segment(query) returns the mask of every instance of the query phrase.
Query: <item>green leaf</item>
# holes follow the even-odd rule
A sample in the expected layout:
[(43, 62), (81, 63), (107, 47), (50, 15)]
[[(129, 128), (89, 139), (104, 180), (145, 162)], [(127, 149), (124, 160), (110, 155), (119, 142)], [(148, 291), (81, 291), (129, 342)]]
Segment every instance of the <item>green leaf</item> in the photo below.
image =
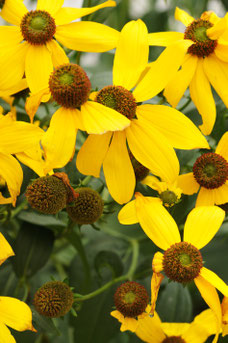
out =
[(28, 223), (24, 222), (17, 236), (14, 247), (15, 256), (13, 261), (13, 265), (15, 272), (18, 277), (30, 277), (33, 275), (45, 265), (49, 258), (51, 254), (54, 242), (54, 234), (50, 230), (38, 225), (32, 225)]
[(66, 223), (65, 223), (59, 219), (55, 218), (54, 216), (41, 214), (35, 212), (21, 211), (19, 215), (18, 214), (18, 218), (24, 221), (33, 224), (37, 224), (38, 222), (40, 226), (53, 226), (66, 227)]
[(99, 276), (102, 277), (101, 269), (106, 268), (111, 269), (113, 278), (120, 276), (123, 272), (123, 265), (121, 260), (118, 254), (114, 252), (110, 251), (103, 251), (105, 250), (101, 251), (96, 255), (94, 263), (95, 267), (96, 270)]

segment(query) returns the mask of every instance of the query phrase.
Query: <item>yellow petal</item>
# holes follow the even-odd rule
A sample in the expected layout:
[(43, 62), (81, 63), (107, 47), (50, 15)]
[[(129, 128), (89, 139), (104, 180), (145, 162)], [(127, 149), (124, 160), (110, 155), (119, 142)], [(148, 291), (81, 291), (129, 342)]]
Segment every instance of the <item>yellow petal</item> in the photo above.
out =
[[(190, 324), (188, 323), (161, 323), (161, 326), (164, 332), (167, 336), (178, 336), (183, 337), (183, 335), (185, 332), (190, 326)], [(202, 341), (198, 342), (201, 343), (202, 343)], [(195, 341), (194, 343), (196, 343)]]
[(65, 7), (60, 9), (55, 15), (55, 19), (56, 25), (62, 25), (70, 23), (72, 21), (87, 15), (93, 13), (98, 10), (107, 7), (115, 7), (117, 2), (113, 1), (105, 1), (105, 2), (99, 5), (87, 8), (75, 8)]
[(16, 343), (16, 342), (13, 336), (12, 336), (10, 331), (7, 327), (7, 326), (0, 322), (0, 335), (1, 343)]
[(10, 327), (18, 331), (31, 330), (33, 330), (32, 321), (32, 314), (31, 310), (28, 305), (21, 301), (20, 300), (9, 297), (2, 297), (1, 295), (0, 300), (0, 312), (1, 322)]
[(198, 59), (198, 62), (195, 74), (190, 84), (189, 88), (191, 97), (197, 109), (202, 117), (203, 124), (200, 127), (201, 131), (206, 135), (210, 134), (213, 128), (215, 122), (216, 116), (216, 111), (215, 104), (211, 90), (210, 84), (206, 75), (203, 67), (203, 63), (208, 60), (208, 57), (206, 57), (203, 62), (203, 59)]
[(197, 197), (196, 204), (197, 208), (199, 206), (213, 206), (215, 203), (215, 194), (214, 189), (207, 189), (203, 187), (201, 187), (199, 193)]
[(53, 39), (45, 44), (47, 44), (47, 47), (51, 55), (53, 65), (55, 68), (59, 66), (64, 64), (69, 63), (69, 59), (64, 51), (57, 42)]
[(139, 119), (143, 120), (147, 123), (152, 125), (156, 129), (165, 136), (173, 147), (179, 149), (183, 149), (210, 148), (205, 138), (199, 130), (193, 123), (192, 121), (180, 112), (170, 107), (161, 105), (156, 105), (146, 104), (137, 107), (137, 115)]
[(43, 10), (47, 12), (52, 16), (54, 16), (61, 8), (63, 6), (64, 0), (49, 0), (51, 1), (43, 0), (38, 0), (37, 3), (37, 10)]
[(140, 182), (143, 184), (144, 184), (157, 191), (160, 193), (160, 187), (161, 181), (159, 181), (156, 177), (149, 175)]
[(214, 190), (214, 195), (215, 203), (216, 205), (220, 205), (228, 202), (228, 181), (226, 181), (226, 183), (220, 187), (215, 189)]
[(205, 72), (209, 80), (213, 87), (221, 98), (228, 108), (228, 63), (219, 60), (214, 54), (204, 59), (204, 64), (203, 64)]
[(173, 218), (163, 206), (159, 200), (160, 199), (149, 197), (145, 197), (137, 193), (136, 200), (136, 211), (138, 220), (142, 228), (147, 236), (161, 249), (166, 250), (173, 244), (180, 242), (180, 236), (178, 228)]
[(168, 83), (172, 80), (182, 63), (187, 52), (188, 47), (193, 43), (188, 40), (181, 40), (167, 47), (161, 54), (156, 61), (150, 64), (150, 68), (143, 79), (138, 84), (133, 92), (133, 94), (138, 102), (144, 101), (150, 99), (156, 95), (165, 88)]
[(132, 331), (130, 332), (135, 332), (137, 328), (138, 324), (138, 322), (135, 318), (131, 318), (125, 317), (120, 328), (120, 331), (123, 332), (127, 330)]
[(228, 296), (228, 285), (216, 274), (212, 271), (204, 267), (200, 269), (200, 275), (211, 284), (221, 292), (224, 296)]
[(145, 318), (141, 319), (138, 321), (138, 325), (135, 334), (143, 341), (149, 343), (161, 343), (166, 337), (163, 331), (161, 326), (161, 322), (156, 312), (153, 317), (147, 316)]
[(215, 152), (223, 157), (228, 161), (228, 132), (226, 132), (221, 138), (219, 142), (215, 151)]
[(97, 102), (88, 101), (81, 106), (81, 115), (85, 129), (89, 133), (96, 134), (100, 134), (104, 133), (108, 131), (115, 131), (122, 130), (129, 126), (131, 122), (129, 119), (113, 109), (105, 106)]
[(116, 311), (113, 311), (109, 314), (115, 318), (121, 323), (124, 321), (124, 317), (119, 311), (115, 310)]
[(173, 79), (169, 82), (165, 88), (164, 93), (163, 93), (169, 103), (174, 107), (176, 107), (184, 94), (184, 93), (189, 85), (194, 75), (196, 69), (198, 58), (189, 54), (187, 54), (185, 59), (180, 70), (176, 73)]
[(137, 214), (135, 206), (135, 200), (132, 200), (123, 207), (118, 214), (118, 219), (121, 224), (128, 225), (134, 224), (138, 223)]
[[(8, 96), (19, 92), (27, 88), (28, 88), (27, 82), (28, 81), (24, 78), (19, 81), (19, 82), (9, 89), (7, 89), (2, 92), (0, 92), (0, 97), (3, 98)], [(11, 105), (12, 107), (12, 104)]]
[(151, 308), (150, 313), (153, 314), (154, 314), (157, 299), (161, 283), (164, 278), (164, 276), (160, 273), (153, 273), (151, 280)]
[(30, 45), (26, 55), (25, 66), (25, 72), (28, 84), (29, 87), (32, 93), (37, 93), (43, 89), (48, 87), (48, 83), (50, 75), (53, 71), (53, 67), (51, 55), (46, 45), (40, 45), (38, 46)]
[(202, 248), (210, 242), (221, 226), (225, 216), (225, 212), (220, 208), (216, 206), (205, 206), (199, 207), (193, 209), (189, 214), (186, 221), (184, 229), (184, 241), (190, 243), (200, 250)]
[(22, 17), (29, 11), (27, 9), (21, 0), (8, 0), (6, 1), (5, 1), (4, 5), (1, 11), (1, 15), (5, 21), (6, 21), (14, 25), (16, 25), (20, 26), (21, 21)]
[(30, 118), (31, 123), (32, 123), (37, 110), (44, 96), (46, 97), (47, 96), (46, 100), (48, 101), (51, 95), (48, 87), (38, 92), (30, 95), (26, 100), (25, 107), (26, 111)]
[(228, 297), (224, 297), (221, 305), (222, 311), (222, 330), (223, 336), (227, 335), (228, 333)]
[(216, 320), (217, 334), (215, 340), (213, 343), (215, 342), (217, 338), (221, 328), (221, 322), (222, 316), (220, 302), (216, 289), (212, 286), (212, 284), (205, 279), (200, 275), (198, 277), (194, 279), (194, 281), (201, 295), (207, 304), (211, 309), (215, 315), (216, 316)]
[(148, 36), (148, 41), (149, 45), (154, 46), (167, 46), (174, 43), (179, 40), (184, 39), (184, 34), (179, 32), (173, 32), (169, 31), (171, 32), (163, 32), (149, 33)]
[(82, 146), (77, 156), (76, 165), (79, 171), (83, 174), (88, 175), (92, 175), (98, 178), (100, 174), (100, 170), (105, 157), (108, 150), (110, 141), (112, 134), (110, 131), (105, 134), (101, 135), (89, 135), (85, 142)]
[(206, 34), (210, 39), (214, 40), (219, 39), (219, 38), (227, 29), (227, 21), (225, 17), (220, 19), (211, 27), (212, 28), (207, 29)]
[(176, 7), (175, 12), (175, 19), (182, 22), (185, 26), (187, 26), (191, 24), (194, 20), (194, 18), (187, 13), (187, 12), (183, 10), (178, 7)]
[(182, 338), (187, 342), (201, 343), (206, 341), (208, 337), (214, 334), (216, 334), (217, 330), (216, 319), (215, 315), (211, 309), (206, 309), (208, 310), (203, 311), (198, 315), (196, 316), (194, 320), (190, 325), (188, 323), (188, 327), (182, 335)]
[(54, 114), (51, 120), (50, 125), (44, 136), (42, 140), (42, 145), (44, 149), (45, 153), (45, 162), (46, 160), (45, 169), (45, 173), (47, 173), (51, 170), (55, 168), (62, 168), (68, 163), (71, 158), (75, 148), (76, 137), (77, 131), (75, 127), (75, 117), (78, 110), (67, 109), (60, 107)]
[(122, 86), (129, 90), (135, 86), (138, 80), (140, 75), (145, 68), (148, 61), (149, 50), (148, 39), (148, 33), (146, 25), (140, 19), (136, 21), (131, 21), (126, 24), (121, 31), (114, 58), (113, 71), (113, 84), (118, 86)]
[(126, 129), (127, 137), (128, 144), (131, 151), (135, 158), (143, 165), (152, 171), (152, 173), (161, 177), (163, 181), (171, 182), (175, 181), (179, 173), (179, 162), (173, 149), (168, 141), (165, 136), (164, 136), (151, 125), (147, 123), (143, 122), (139, 120), (131, 120), (131, 126)]
[(228, 46), (224, 44), (218, 43), (218, 45), (216, 47), (215, 52), (214, 50), (216, 57), (217, 55), (217, 58), (225, 62), (228, 62)]
[(57, 27), (55, 36), (58, 41), (62, 44), (70, 49), (79, 51), (92, 52), (102, 52), (110, 50), (116, 47), (118, 40), (119, 36), (119, 32), (105, 25), (95, 22), (81, 21)]
[(6, 155), (1, 152), (0, 153), (0, 166), (1, 164), (0, 174), (6, 182), (12, 199), (12, 204), (15, 206), (17, 196), (18, 196), (20, 192), (20, 188), (23, 180), (23, 174), (22, 169), (20, 165), (15, 158), (10, 155)]
[(0, 87), (1, 91), (8, 90), (13, 87), (21, 80), (24, 74), (25, 66), (25, 56), (27, 51), (28, 45), (25, 41), (24, 43), (19, 44), (14, 46), (13, 45), (11, 49), (7, 49), (3, 55), (0, 55), (0, 72), (1, 76), (0, 81)]
[(40, 177), (45, 176), (44, 169), (44, 163), (43, 159), (40, 158), (40, 160), (35, 160), (33, 159), (25, 153), (23, 152), (21, 153), (17, 153), (16, 156), (19, 161), (25, 165), (27, 165), (30, 169), (34, 170), (36, 174), (40, 176)]
[(111, 144), (104, 160), (103, 164), (103, 168), (106, 181), (108, 189), (110, 193), (114, 200), (121, 204), (128, 202), (132, 198), (135, 187), (136, 180), (134, 170), (131, 162), (126, 144), (126, 136), (125, 132), (115, 132), (112, 139)]
[(17, 45), (21, 42), (23, 41), (23, 37), (21, 33), (21, 31), (19, 27), (11, 26), (0, 26), (0, 38), (1, 36), (0, 44), (0, 48), (2, 49), (10, 47), (13, 45)]
[(2, 234), (1, 232), (0, 234), (0, 244), (1, 248), (0, 257), (0, 265), (8, 258), (11, 256), (15, 255), (10, 245), (7, 241)]
[(163, 269), (163, 256), (164, 256), (161, 252), (157, 252), (157, 254), (156, 252), (153, 258), (152, 265), (153, 272), (158, 273), (160, 273)]

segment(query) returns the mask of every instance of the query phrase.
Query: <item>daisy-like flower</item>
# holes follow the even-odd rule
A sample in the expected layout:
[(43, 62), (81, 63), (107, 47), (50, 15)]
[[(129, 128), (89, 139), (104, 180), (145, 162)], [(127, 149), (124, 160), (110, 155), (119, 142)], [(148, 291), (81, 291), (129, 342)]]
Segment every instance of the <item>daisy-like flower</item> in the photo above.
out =
[(167, 184), (169, 183), (163, 181), (159, 181), (156, 177), (149, 175), (140, 182), (144, 184), (157, 191), (161, 200), (162, 200), (164, 206), (169, 207), (171, 207), (180, 201), (182, 190), (178, 187), (177, 186), (177, 181), (171, 184)]
[(112, 311), (111, 315), (118, 320), (121, 324), (120, 331), (124, 331), (129, 330), (135, 332), (139, 322), (139, 319), (148, 316), (149, 310), (147, 312), (149, 300), (149, 297), (145, 287), (136, 282), (132, 281), (128, 281), (120, 285), (117, 289), (114, 295), (114, 301), (116, 310)]
[(195, 193), (199, 191), (196, 202), (196, 206), (204, 206), (218, 204), (216, 205), (227, 203), (228, 201), (228, 131), (222, 137), (219, 142), (215, 151), (206, 153), (197, 158), (193, 166), (193, 172), (184, 174), (178, 177), (178, 186), (182, 189), (184, 194), (190, 195)]
[[(0, 296), (0, 315), (1, 313), (0, 322), (0, 341), (3, 343), (16, 343), (15, 339), (11, 334), (7, 326), (8, 326), (18, 331), (22, 331), (29, 330), (36, 331), (32, 325), (32, 314), (31, 310), (28, 305), (21, 301), (17, 299), (9, 297)], [(0, 232), (0, 247), (1, 245), (0, 254), (0, 265), (9, 257), (15, 255), (11, 247), (2, 234)]]
[(27, 162), (25, 157), (23, 162), (36, 171), (36, 164), (34, 167), (32, 156), (34, 154), (33, 149), (36, 150), (38, 149), (39, 143), (44, 132), (40, 128), (28, 123), (15, 121), (11, 112), (4, 116), (0, 115), (0, 133), (1, 137), (0, 148), (0, 158), (1, 164), (0, 173), (1, 177), (5, 180), (11, 197), (5, 198), (0, 192), (0, 204), (12, 203), (15, 207), (16, 199), (20, 192), (20, 188), (23, 180), (23, 174), (22, 169), (20, 165), (16, 159), (11, 155), (15, 154), (19, 158), (25, 156), (26, 151), (30, 153), (30, 157)]
[[(139, 79), (148, 62), (148, 34), (146, 26), (142, 21), (130, 22), (124, 26), (120, 35), (114, 59), (113, 72), (113, 85), (105, 87), (93, 95), (93, 102), (88, 103), (87, 108), (93, 116), (97, 117), (97, 110), (99, 104), (100, 115), (105, 117), (110, 108), (116, 113), (120, 113), (130, 121), (126, 128), (113, 133), (109, 130), (102, 135), (90, 135), (78, 153), (76, 164), (80, 172), (84, 174), (99, 177), (102, 164), (108, 189), (112, 197), (121, 204), (130, 200), (133, 194), (136, 180), (134, 171), (129, 154), (128, 147), (137, 161), (167, 182), (172, 182), (176, 179), (179, 168), (179, 164), (173, 148), (192, 149), (201, 146), (208, 148), (207, 142), (190, 120), (181, 113), (167, 106), (154, 105), (148, 104), (140, 105), (140, 101), (151, 98), (146, 95), (150, 86), (155, 94), (165, 87), (165, 78), (159, 79), (159, 72), (155, 73), (150, 85), (143, 88)], [(91, 134), (92, 130), (88, 128), (89, 123), (87, 114), (82, 111), (82, 120), (87, 132)], [(160, 71), (164, 61), (164, 54), (154, 63)], [(189, 41), (184, 43), (189, 47)], [(134, 87), (133, 92), (129, 91)]]
[(225, 213), (221, 208), (214, 206), (205, 206), (194, 208), (189, 214), (186, 221), (184, 229), (183, 241), (182, 242), (178, 228), (173, 218), (157, 199), (144, 197), (140, 194), (134, 202), (127, 204), (119, 214), (119, 221), (123, 224), (134, 224), (139, 222), (146, 235), (160, 248), (164, 250), (164, 254), (157, 252), (154, 256), (152, 263), (153, 272), (154, 272), (151, 283), (151, 306), (153, 313), (160, 285), (163, 278), (162, 271), (170, 280), (184, 284), (194, 280), (203, 298), (216, 315), (218, 327), (221, 327), (221, 307), (216, 288), (224, 295), (228, 297), (228, 286), (213, 272), (203, 266), (203, 261), (202, 256), (199, 250), (209, 243), (219, 229), (224, 219)]
[[(204, 343), (208, 337), (217, 333), (216, 320), (214, 313), (209, 309), (208, 309), (198, 314), (191, 323), (162, 323), (157, 313), (155, 312), (153, 317), (148, 316), (140, 319), (135, 333), (141, 340), (147, 343)], [(212, 342), (216, 343), (218, 339), (218, 334)]]
[[(228, 105), (227, 94), (228, 84), (228, 61), (227, 38), (227, 15), (223, 18), (217, 17), (213, 11), (204, 12), (199, 19), (195, 20), (192, 16), (177, 7), (175, 13), (175, 18), (183, 23), (186, 27), (185, 33), (175, 32), (162, 32), (149, 34), (149, 41), (150, 45), (164, 46), (169, 48), (178, 42), (182, 48), (187, 40), (193, 43), (189, 46), (185, 46), (185, 57), (183, 63), (180, 64), (180, 68), (165, 88), (164, 94), (168, 101), (173, 107), (177, 106), (185, 91), (189, 87), (191, 98), (196, 106), (202, 118), (203, 123), (200, 127), (202, 131), (205, 135), (209, 135), (213, 128), (216, 117), (216, 108), (210, 85), (212, 85), (227, 107)], [(143, 83), (149, 87), (153, 78), (154, 66), (152, 65), (150, 70), (145, 77)], [(170, 51), (168, 58), (173, 61), (180, 52), (178, 48), (174, 51)]]
[(56, 40), (68, 48), (73, 50), (97, 52), (107, 51), (115, 47), (118, 39), (118, 31), (101, 24), (93, 22), (80, 21), (71, 23), (72, 21), (106, 7), (112, 7), (116, 5), (115, 1), (107, 1), (97, 6), (89, 8), (67, 8), (62, 7), (64, 0), (38, 0), (36, 10), (28, 11), (22, 0), (5, 0), (2, 10), (0, 14), (6, 21), (15, 26), (1, 26), (0, 29), (0, 67), (1, 76), (0, 87), (0, 91), (9, 89), (19, 82), (25, 74), (29, 88), (33, 92), (37, 92), (46, 87), (49, 77), (55, 66), (69, 62), (65, 53)]

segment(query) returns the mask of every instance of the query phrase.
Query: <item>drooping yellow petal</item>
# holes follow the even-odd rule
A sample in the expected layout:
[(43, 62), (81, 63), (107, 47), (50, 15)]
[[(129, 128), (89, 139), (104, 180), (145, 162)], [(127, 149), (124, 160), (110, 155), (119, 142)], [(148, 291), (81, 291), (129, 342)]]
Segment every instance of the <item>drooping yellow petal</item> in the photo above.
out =
[(14, 25), (20, 26), (20, 25), (22, 18), (28, 11), (23, 2), (24, 1), (18, 0), (6, 0), (3, 7), (1, 11), (1, 15), (5, 21), (6, 21)]
[(57, 27), (55, 36), (58, 41), (70, 49), (79, 51), (92, 52), (102, 52), (110, 50), (116, 47), (118, 40), (119, 36), (119, 32), (105, 25), (95, 22), (81, 21)]
[(216, 116), (216, 109), (209, 81), (204, 71), (203, 64), (209, 58), (207, 57), (204, 59), (198, 59), (196, 71), (194, 76), (190, 84), (189, 88), (191, 97), (197, 109), (202, 117), (203, 124), (200, 127), (201, 131), (206, 135), (210, 134), (213, 128), (215, 122)]
[(22, 169), (20, 165), (15, 158), (10, 155), (6, 155), (1, 152), (0, 153), (0, 163), (1, 167), (0, 170), (0, 174), (6, 182), (12, 199), (12, 203), (14, 207), (15, 205), (17, 196), (18, 196), (20, 192), (20, 188), (23, 180), (23, 174)]
[(215, 315), (211, 309), (206, 309), (208, 310), (203, 311), (197, 316), (196, 316), (194, 320), (191, 324), (186, 324), (189, 326), (188, 327), (182, 335), (182, 338), (187, 342), (201, 343), (206, 341), (208, 337), (214, 334), (216, 334), (217, 330), (216, 319)]
[(5, 297), (1, 296), (0, 299), (0, 312), (1, 322), (14, 329), (18, 331), (31, 330), (33, 330), (32, 321), (32, 314), (31, 310), (27, 304), (17, 299), (9, 297)]
[(226, 132), (221, 138), (219, 142), (215, 151), (215, 152), (223, 157), (228, 161), (228, 132)]
[(135, 332), (137, 328), (138, 324), (138, 321), (134, 318), (125, 317), (120, 328), (120, 331), (123, 332), (128, 330), (132, 332)]
[[(186, 330), (190, 327), (190, 324), (188, 323), (161, 323), (161, 326), (164, 332), (167, 336), (178, 336), (182, 337), (182, 336)], [(200, 343), (202, 343), (201, 340)]]
[(153, 258), (152, 265), (153, 272), (158, 273), (160, 273), (163, 269), (163, 256), (164, 256), (161, 252), (157, 252), (157, 254), (156, 252)]
[(108, 150), (110, 141), (112, 134), (110, 131), (102, 135), (90, 135), (86, 140), (79, 151), (77, 156), (76, 165), (79, 171), (83, 174), (88, 175), (92, 175), (98, 178), (100, 174), (100, 170), (105, 157)]
[(16, 343), (15, 339), (14, 338), (11, 334), (10, 330), (8, 329), (6, 325), (0, 322), (0, 335), (1, 343)]
[(191, 24), (194, 20), (194, 18), (187, 13), (187, 12), (183, 10), (178, 7), (176, 7), (175, 12), (175, 19), (182, 22), (185, 26), (187, 26)]
[(43, 10), (47, 12), (52, 16), (54, 16), (61, 8), (63, 6), (64, 0), (52, 0), (48, 1), (44, 0), (38, 0), (37, 3), (37, 10)]
[(129, 119), (113, 109), (105, 106), (97, 102), (88, 101), (81, 106), (81, 115), (85, 129), (88, 133), (95, 134), (102, 134), (108, 131), (117, 131), (122, 130), (129, 126), (131, 122)]
[(175, 181), (179, 173), (179, 163), (175, 153), (173, 149), (167, 139), (157, 130), (153, 126), (148, 123), (142, 122), (139, 120), (131, 120), (131, 126), (126, 129), (127, 137), (128, 144), (131, 151), (135, 158), (143, 165), (152, 171), (153, 174), (157, 175), (167, 182), (171, 182)]
[(213, 26), (208, 29), (207, 28), (206, 34), (211, 40), (215, 40), (219, 39), (222, 35), (227, 29), (227, 21), (225, 16), (224, 18), (220, 18)]
[(96, 6), (91, 7), (87, 8), (76, 8), (64, 7), (59, 10), (55, 15), (55, 19), (56, 25), (62, 25), (67, 24), (77, 19), (87, 15), (93, 13), (98, 10), (107, 7), (113, 7), (117, 6), (115, 1), (108, 0), (110, 1), (105, 1), (105, 2)]
[(228, 202), (228, 181), (226, 181), (226, 183), (220, 187), (215, 189), (214, 190), (214, 194), (215, 204), (218, 205), (224, 204)]
[(113, 84), (118, 86), (122, 86), (129, 90), (135, 86), (138, 80), (140, 75), (145, 68), (148, 61), (149, 50), (148, 39), (148, 33), (147, 28), (143, 21), (139, 20), (135, 21), (131, 21), (126, 24), (121, 31), (116, 50), (114, 58), (113, 71)]
[(224, 62), (219, 59), (213, 54), (204, 59), (203, 67), (208, 78), (213, 87), (221, 98), (226, 106), (228, 107), (228, 63)]
[(1, 248), (0, 253), (0, 265), (8, 258), (11, 256), (15, 255), (10, 245), (7, 241), (2, 234), (1, 232), (0, 234), (0, 244)]
[(122, 323), (124, 319), (124, 317), (119, 311), (115, 310), (111, 312), (110, 315), (117, 319), (120, 323)]
[(135, 187), (136, 180), (134, 170), (131, 162), (126, 144), (126, 136), (125, 132), (115, 132), (112, 139), (111, 144), (103, 162), (103, 168), (106, 181), (108, 189), (111, 195), (118, 203), (122, 204), (128, 202), (132, 198)]
[(189, 214), (186, 221), (184, 229), (184, 241), (190, 243), (200, 250), (202, 248), (210, 242), (221, 226), (225, 216), (225, 212), (220, 208), (216, 206), (204, 206), (198, 207), (193, 209)]
[(214, 50), (216, 57), (217, 55), (217, 58), (225, 62), (228, 62), (228, 46), (224, 44), (218, 43), (218, 45), (216, 47), (215, 52)]
[(203, 187), (201, 187), (197, 197), (196, 203), (196, 207), (201, 206), (213, 206), (215, 203), (215, 194), (214, 189), (207, 189)]
[(0, 81), (0, 90), (1, 92), (7, 90), (8, 90), (15, 86), (22, 78), (24, 74), (25, 66), (25, 56), (27, 51), (28, 45), (26, 42), (13, 46), (11, 49), (7, 49), (7, 51), (2, 55), (0, 55), (0, 72), (1, 76)]
[(228, 296), (228, 285), (216, 274), (212, 271), (204, 267), (200, 269), (200, 275), (212, 285), (220, 291), (224, 296)]
[(75, 118), (78, 110), (68, 109), (61, 107), (54, 113), (51, 120), (50, 125), (44, 136), (42, 140), (42, 145), (45, 152), (45, 159), (46, 163), (45, 166), (45, 173), (47, 173), (51, 170), (55, 168), (61, 168), (67, 164), (71, 158), (75, 148), (76, 137), (77, 131), (75, 125)]
[(187, 40), (180, 40), (175, 43), (168, 46), (161, 54), (156, 61), (150, 64), (150, 68), (143, 79), (138, 84), (133, 92), (133, 94), (138, 102), (144, 101), (150, 99), (156, 95), (165, 88), (168, 83), (172, 80), (183, 61), (188, 48), (192, 43), (191, 41)]
[(150, 314), (154, 314), (157, 299), (161, 283), (165, 276), (160, 273), (153, 273), (151, 280), (151, 307)]
[(31, 45), (28, 49), (26, 56), (25, 65), (25, 72), (28, 84), (29, 87), (32, 93), (37, 93), (43, 89), (48, 87), (48, 83), (50, 75), (53, 71), (53, 67), (52, 60), (50, 52), (46, 46), (47, 45), (41, 45), (37, 46)]
[(166, 250), (173, 244), (180, 242), (180, 236), (178, 228), (173, 218), (163, 206), (159, 199), (150, 197), (145, 197), (138, 193), (136, 195), (136, 211), (138, 220), (142, 228), (147, 236), (161, 249)]
[(64, 51), (57, 42), (53, 39), (45, 44), (47, 44), (47, 47), (51, 55), (53, 65), (55, 68), (59, 66), (64, 64), (69, 63), (69, 59)]
[(173, 79), (169, 82), (165, 88), (164, 93), (163, 93), (169, 103), (174, 107), (176, 107), (184, 94), (184, 93), (189, 85), (194, 75), (196, 69), (198, 58), (195, 56), (189, 54), (185, 56), (185, 59), (180, 70), (176, 73)]
[[(2, 92), (0, 92), (0, 97), (3, 98), (8, 96), (19, 92), (27, 88), (28, 88), (27, 81), (24, 77), (23, 79), (22, 79), (14, 86), (9, 89), (7, 89)], [(12, 107), (12, 104), (11, 105)]]
[(183, 149), (210, 148), (205, 138), (199, 130), (193, 123), (192, 121), (180, 112), (170, 107), (161, 105), (156, 105), (146, 104), (137, 107), (137, 115), (140, 120), (145, 120), (145, 124), (150, 124), (165, 136), (173, 147), (179, 149)]
[(27, 165), (30, 169), (34, 170), (36, 174), (40, 176), (40, 177), (45, 176), (44, 169), (44, 162), (42, 158), (41, 158), (38, 160), (36, 160), (27, 155), (25, 152), (20, 152), (22, 153), (17, 153), (16, 156), (19, 161), (25, 165)]
[(217, 342), (217, 340), (219, 333), (221, 329), (221, 324), (222, 316), (220, 302), (217, 291), (216, 290), (214, 286), (203, 277), (200, 274), (198, 277), (194, 279), (194, 281), (201, 295), (207, 304), (211, 309), (215, 315), (216, 319), (217, 334), (213, 342), (213, 343)]
[(2, 49), (10, 47), (14, 45), (18, 45), (19, 43), (23, 41), (23, 37), (21, 33), (21, 31), (19, 27), (11, 26), (0, 26), (0, 38), (1, 36), (0, 44), (1, 52), (2, 54)]
[(156, 312), (155, 312), (153, 317), (147, 316), (144, 318), (139, 320), (138, 322), (139, 322), (136, 330), (135, 333), (142, 341), (149, 343), (161, 343), (166, 337), (162, 329), (161, 324), (160, 318), (158, 316)]
[(137, 213), (136, 211), (135, 204), (135, 200), (132, 200), (123, 207), (118, 214), (118, 219), (121, 224), (128, 225), (134, 224), (138, 223)]
[(184, 39), (184, 34), (179, 32), (173, 32), (169, 31), (171, 32), (163, 32), (149, 33), (148, 36), (148, 42), (150, 46), (167, 46), (174, 43), (179, 40)]
[(26, 100), (25, 107), (26, 111), (30, 118), (31, 123), (32, 123), (37, 110), (42, 100), (43, 101), (44, 101), (44, 97), (46, 98), (45, 101), (48, 101), (51, 95), (49, 88), (45, 88), (38, 92), (30, 95)]
[(144, 184), (157, 191), (160, 193), (160, 185), (161, 181), (157, 180), (159, 179), (151, 175), (149, 175), (140, 182), (143, 184)]

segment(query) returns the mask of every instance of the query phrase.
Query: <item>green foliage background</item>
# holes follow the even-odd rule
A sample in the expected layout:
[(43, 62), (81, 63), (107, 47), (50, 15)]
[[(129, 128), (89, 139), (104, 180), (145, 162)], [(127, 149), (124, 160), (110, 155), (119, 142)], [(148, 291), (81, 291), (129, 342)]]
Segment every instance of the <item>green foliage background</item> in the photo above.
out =
[[(34, 324), (39, 334), (29, 332), (13, 333), (18, 343), (133, 343), (141, 341), (131, 332), (120, 333), (118, 322), (109, 315), (113, 307), (113, 294), (119, 283), (115, 281), (128, 273), (133, 251), (139, 249), (136, 269), (132, 278), (145, 285), (149, 292), (152, 272), (151, 263), (153, 255), (158, 249), (145, 235), (139, 225), (125, 226), (118, 223), (117, 214), (121, 207), (111, 201), (104, 183), (104, 179), (85, 178), (75, 169), (75, 159), (62, 170), (68, 174), (72, 184), (77, 185), (81, 182), (101, 191), (102, 196), (106, 203), (106, 213), (96, 224), (97, 230), (89, 225), (84, 225), (79, 229), (76, 225), (69, 228), (68, 216), (64, 210), (56, 216), (38, 214), (27, 206), (25, 199), (24, 192), (31, 179), (38, 177), (24, 165), (24, 179), (22, 190), (15, 209), (10, 206), (1, 206), (0, 211), (1, 231), (13, 246), (16, 256), (6, 261), (0, 268), (0, 294), (17, 297), (31, 305), (35, 291), (44, 283), (52, 279), (61, 280), (67, 279), (70, 285), (76, 293), (87, 294), (96, 290), (108, 283), (109, 287), (97, 296), (75, 305), (76, 318), (70, 313), (62, 319), (50, 320), (40, 317), (33, 308)], [(193, 283), (186, 287), (165, 281), (162, 285), (157, 305), (157, 310), (162, 320), (170, 322), (189, 322), (207, 306)], [(173, 20), (175, 7), (178, 6), (187, 11), (197, 19), (204, 10), (211, 9), (209, 0), (196, 1), (192, 0), (148, 0), (145, 12), (141, 18), (146, 24), (149, 32), (184, 29)], [(68, 51), (72, 62), (80, 62), (87, 72), (95, 89), (111, 84), (113, 52), (98, 54), (87, 54)], [(227, 218), (215, 238), (201, 251), (206, 262), (205, 266), (217, 273), (224, 281), (228, 283), (228, 221)], [(84, 18), (106, 24), (119, 30), (129, 21), (139, 17), (137, 13), (133, 13), (130, 9), (135, 1), (123, 0), (118, 2), (117, 7), (104, 9)], [(215, 94), (218, 114), (216, 124), (210, 138), (210, 145), (214, 147), (228, 127), (228, 112), (221, 100)], [(194, 206), (195, 196), (183, 196), (182, 201), (172, 210), (172, 214), (182, 230), (187, 215)], [(200, 151), (177, 151), (182, 170), (190, 170)], [(188, 103), (183, 112), (198, 125), (200, 121), (200, 116), (192, 103), (188, 101), (188, 92), (178, 108)], [(48, 106), (40, 105), (37, 116), (42, 125), (47, 125), (56, 108), (52, 105)], [(18, 119), (29, 121), (24, 109), (24, 98), (19, 98), (17, 102)], [(228, 0), (213, 1), (224, 12), (228, 10)], [(158, 48), (151, 48), (150, 59), (154, 60), (162, 50)], [(145, 194), (155, 195), (147, 188), (139, 184), (136, 189)], [(94, 6), (100, 1), (84, 1), (84, 6)], [(84, 137), (82, 133), (77, 142), (77, 148), (82, 144)], [(162, 99), (157, 97), (150, 102), (156, 103)], [(1, 100), (1, 105), (8, 110), (6, 103)], [(228, 342), (228, 338), (220, 338), (220, 342)]]

